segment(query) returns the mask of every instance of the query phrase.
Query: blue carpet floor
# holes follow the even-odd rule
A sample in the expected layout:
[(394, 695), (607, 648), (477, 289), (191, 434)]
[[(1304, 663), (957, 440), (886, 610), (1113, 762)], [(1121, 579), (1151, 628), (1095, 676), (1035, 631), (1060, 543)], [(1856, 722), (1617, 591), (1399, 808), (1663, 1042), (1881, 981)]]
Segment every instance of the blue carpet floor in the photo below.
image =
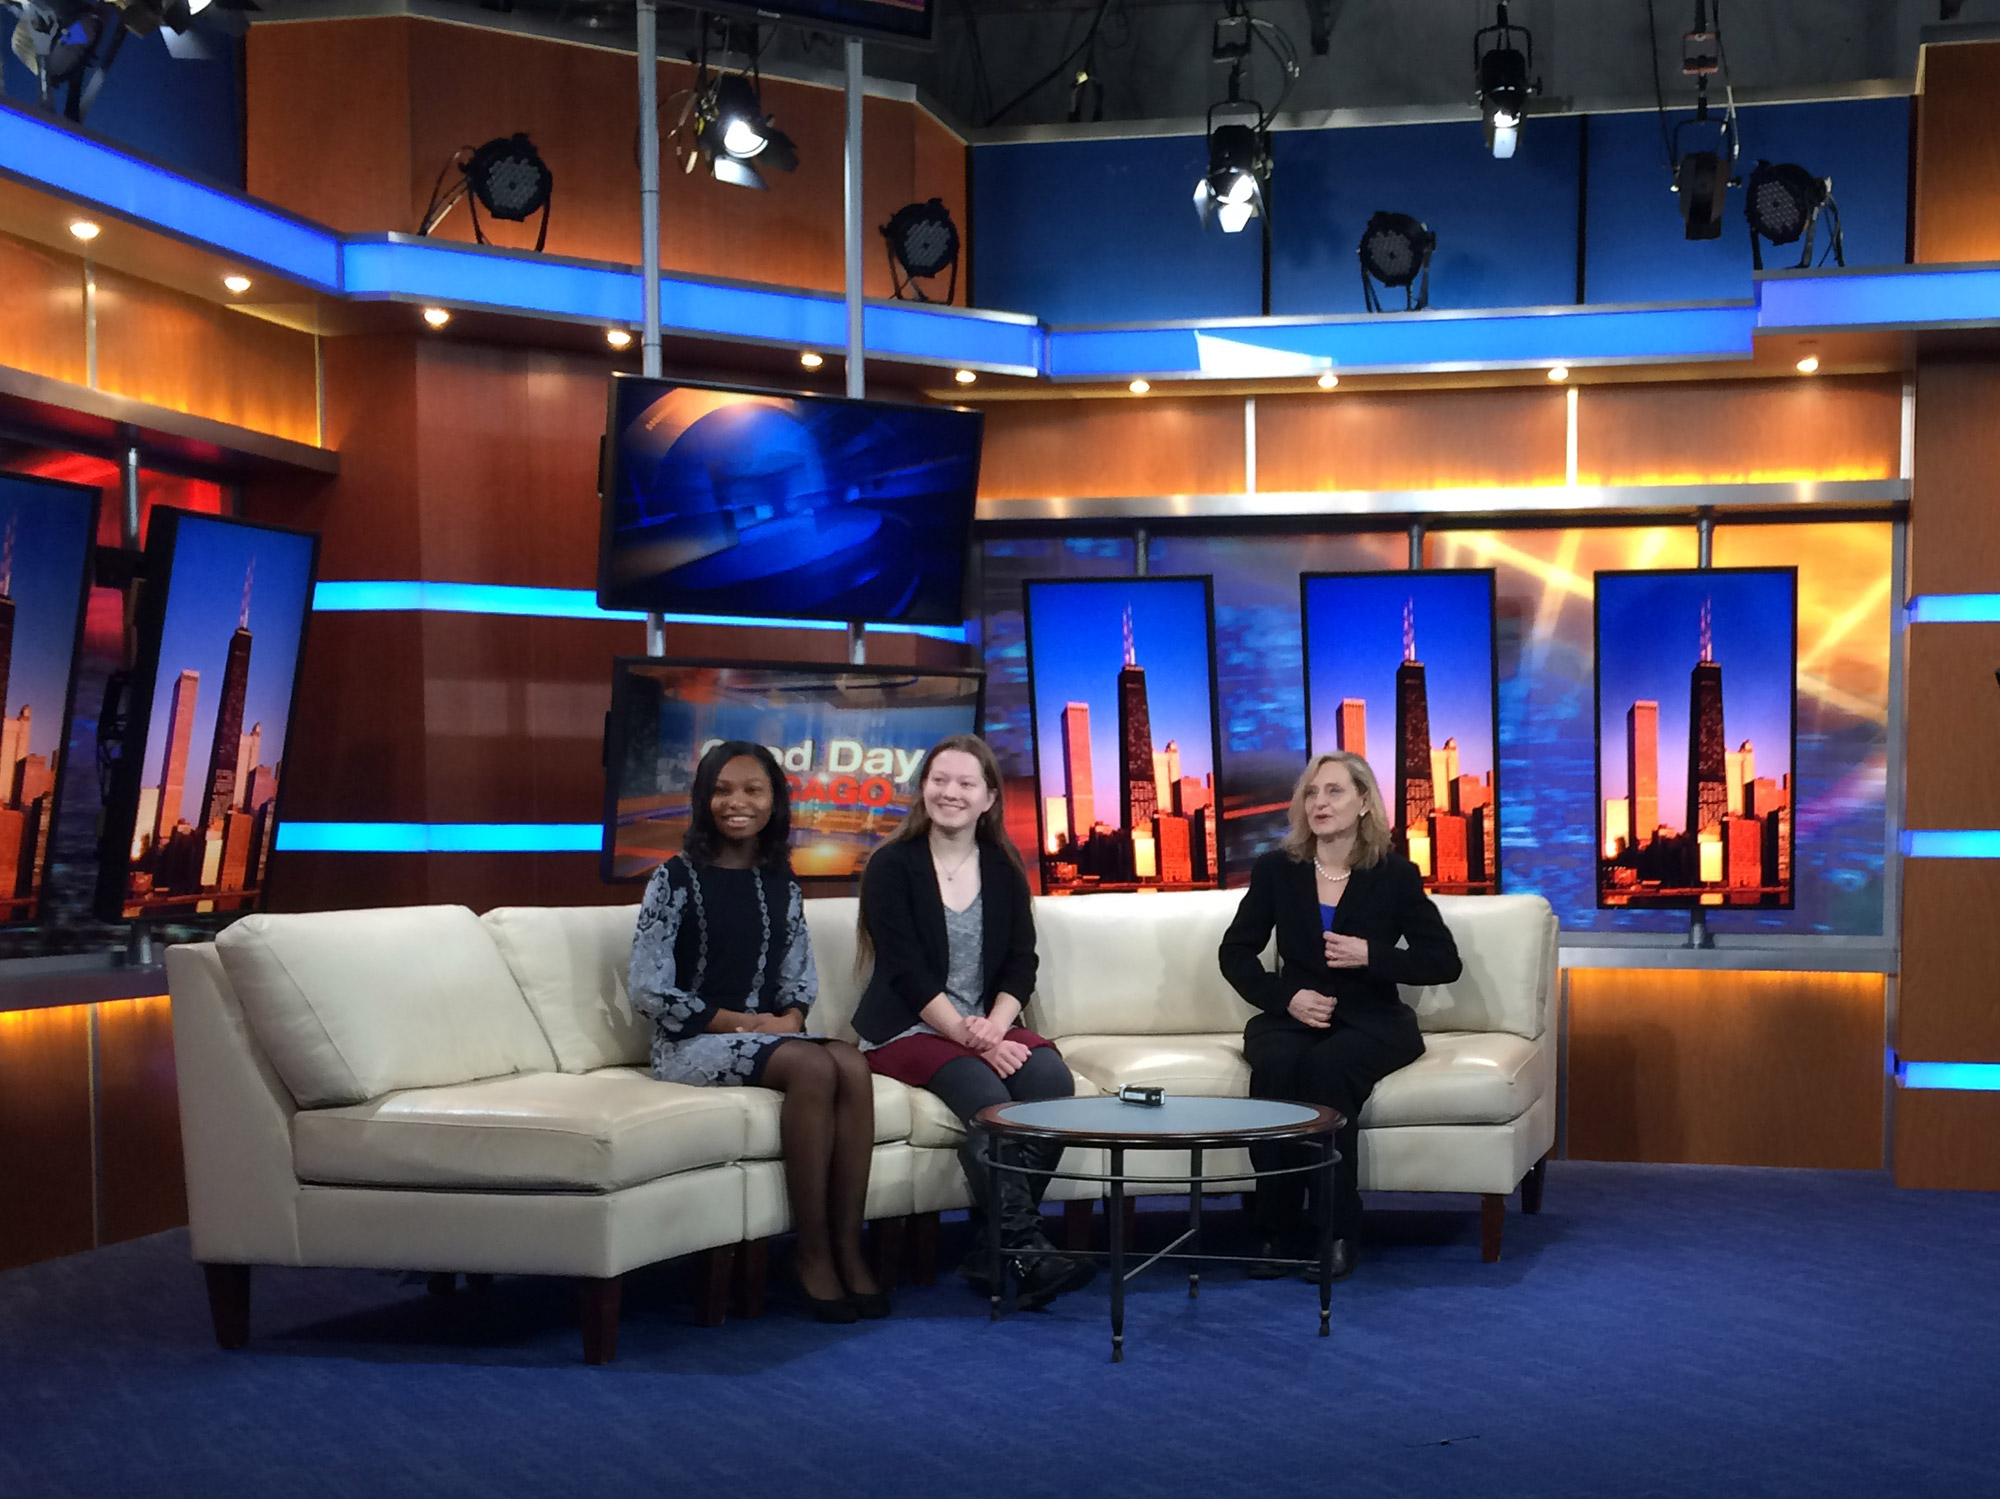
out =
[(9, 1499), (274, 1493), (290, 1498), (688, 1495), (1036, 1499), (1040, 1496), (1657, 1495), (2000, 1495), (2000, 1196), (1898, 1192), (1881, 1175), (1554, 1163), (1540, 1217), (1509, 1215), (1506, 1258), (1480, 1264), (1474, 1217), (1405, 1198), (1371, 1214), (1361, 1270), (1336, 1290), (1334, 1336), (1319, 1340), (1313, 1289), (1216, 1271), (1192, 1303), (1178, 1274), (1151, 1271), (1128, 1297), (1128, 1361), (1109, 1364), (1105, 1280), (1038, 1313), (989, 1324), (982, 1304), (954, 1282), (900, 1293), (891, 1321), (832, 1329), (806, 1322), (776, 1288), (765, 1318), (696, 1329), (675, 1267), (640, 1274), (628, 1288), (617, 1363), (583, 1367), (565, 1287), (503, 1278), (489, 1292), (431, 1299), (414, 1278), (366, 1272), (258, 1271), (250, 1349), (218, 1352), (183, 1234), (168, 1234), (0, 1275), (0, 1494)]

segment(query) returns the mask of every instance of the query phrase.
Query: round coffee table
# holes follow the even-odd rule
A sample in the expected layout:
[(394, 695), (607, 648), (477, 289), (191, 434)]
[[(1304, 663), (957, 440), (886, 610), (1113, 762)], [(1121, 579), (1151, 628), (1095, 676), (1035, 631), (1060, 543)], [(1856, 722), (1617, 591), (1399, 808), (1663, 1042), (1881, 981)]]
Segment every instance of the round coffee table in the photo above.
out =
[[(1204, 1150), (1283, 1140), (1318, 1141), (1321, 1159), (1298, 1166), (1228, 1174), (1231, 1181), (1318, 1171), (1325, 1201), (1331, 1201), (1334, 1166), (1339, 1158), (1333, 1136), (1345, 1121), (1336, 1110), (1322, 1106), (1259, 1099), (1170, 1096), (1157, 1105), (1132, 1103), (1109, 1095), (1000, 1104), (981, 1110), (975, 1121), (984, 1134), (982, 1153), (994, 1188), (1001, 1170), (1029, 1174), (1026, 1167), (999, 1158), (999, 1145), (1006, 1140), (1032, 1140), (1108, 1150), (1110, 1170), (1104, 1175), (1056, 1170), (1052, 1177), (1107, 1184), (1113, 1362), (1123, 1361), (1124, 1283), (1160, 1260), (1225, 1260), (1244, 1257), (1204, 1255), (1200, 1241)], [(1128, 1271), (1125, 1267), (1124, 1204), (1128, 1186), (1126, 1153), (1137, 1150), (1185, 1150), (1189, 1152), (1189, 1228), (1172, 1242)], [(1320, 1336), (1329, 1336), (1332, 1276), (1332, 1215), (1323, 1213), (1319, 1240)], [(990, 1316), (997, 1321), (1001, 1312), (1000, 1213), (986, 1213), (992, 1285)], [(1199, 1265), (1189, 1273), (1189, 1297), (1199, 1296)], [(1181, 1179), (1147, 1177), (1147, 1184)], [(1302, 1269), (1315, 1262), (1296, 1261)], [(988, 1198), (997, 1205), (997, 1189)]]

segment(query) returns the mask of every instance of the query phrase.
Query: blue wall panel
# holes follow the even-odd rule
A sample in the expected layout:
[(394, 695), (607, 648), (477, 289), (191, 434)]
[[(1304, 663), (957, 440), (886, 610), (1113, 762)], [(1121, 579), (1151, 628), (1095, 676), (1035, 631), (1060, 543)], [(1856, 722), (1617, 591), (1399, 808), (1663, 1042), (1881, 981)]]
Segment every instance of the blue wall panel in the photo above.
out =
[[(1365, 311), (1357, 250), (1368, 219), (1378, 210), (1408, 213), (1427, 224), (1439, 239), (1431, 267), (1431, 306), (1439, 308), (1523, 307), (1574, 303), (1575, 293), (1576, 194), (1579, 124), (1573, 117), (1531, 121), (1514, 159), (1494, 160), (1476, 122), (1281, 132), (1274, 137), (1273, 315), (1357, 314)], [(1401, 292), (1382, 292), (1385, 307), (1400, 307)]]
[[(1735, 299), (1752, 296), (1752, 267), (1742, 188), (1730, 189), (1720, 240), (1687, 242), (1670, 182), (1657, 113), (1594, 115), (1590, 129), (1587, 297), (1593, 303)], [(1739, 110), (1742, 145), (1739, 169), (1746, 182), (1758, 159), (1801, 164), (1818, 175), (1831, 176), (1842, 219), (1848, 265), (1901, 264), (1905, 257), (1908, 181), (1909, 100), (1893, 98), (1816, 104), (1762, 106)], [(1799, 248), (1767, 246), (1767, 266), (1791, 265)], [(1815, 254), (1823, 254), (1827, 242), (1823, 225)], [(1695, 149), (1695, 131), (1689, 130), (1685, 142)], [(1670, 122), (1688, 117), (1683, 110), (1669, 115)]]
[[(159, 34), (127, 38), (85, 124), (88, 130), (184, 172), (239, 190), (244, 181), (239, 90), (239, 41), (203, 33), (219, 55), (207, 61), (172, 58)], [(34, 75), (8, 51), (3, 62), (5, 96), (32, 107), (39, 97)]]
[(981, 146), (973, 149), (973, 229), (977, 306), (1033, 314), (1053, 325), (1259, 315), (1259, 238), (1253, 227), (1236, 236), (1202, 229), (1193, 204), (1194, 183), (1206, 168), (1205, 137), (1197, 135), (1137, 139)]

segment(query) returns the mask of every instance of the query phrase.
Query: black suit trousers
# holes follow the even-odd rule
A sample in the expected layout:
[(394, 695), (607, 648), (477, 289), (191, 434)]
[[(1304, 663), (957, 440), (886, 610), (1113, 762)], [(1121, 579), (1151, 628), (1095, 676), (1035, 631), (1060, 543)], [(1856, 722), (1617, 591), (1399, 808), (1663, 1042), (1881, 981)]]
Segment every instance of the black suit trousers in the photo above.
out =
[[(1337, 1009), (1330, 1030), (1310, 1028), (1289, 1017), (1259, 1016), (1246, 1030), (1245, 1053), (1251, 1069), (1250, 1097), (1319, 1104), (1338, 1110), (1346, 1120), (1334, 1137), (1340, 1157), (1335, 1169), (1333, 1212), (1335, 1237), (1355, 1237), (1360, 1227), (1361, 1202), (1358, 1187), (1358, 1117), (1380, 1079), (1416, 1060), (1422, 1050), (1343, 1023)], [(1307, 1175), (1301, 1174), (1259, 1180), (1256, 1195), (1256, 1217), (1260, 1234), (1281, 1235), (1302, 1225)], [(1252, 1164), (1260, 1171), (1307, 1164), (1318, 1157), (1318, 1145), (1276, 1140), (1251, 1146)]]

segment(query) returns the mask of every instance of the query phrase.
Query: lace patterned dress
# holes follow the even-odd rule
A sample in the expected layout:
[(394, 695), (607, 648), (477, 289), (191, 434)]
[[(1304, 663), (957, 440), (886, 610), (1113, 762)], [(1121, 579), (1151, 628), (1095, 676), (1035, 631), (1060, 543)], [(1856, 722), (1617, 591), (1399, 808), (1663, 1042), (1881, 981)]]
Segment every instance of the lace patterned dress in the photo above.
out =
[(784, 1041), (815, 1038), (755, 1032), (711, 1032), (708, 1028), (717, 1009), (766, 1014), (808, 1010), (816, 994), (816, 977), (800, 888), (786, 871), (696, 867), (679, 855), (659, 867), (649, 884), (639, 913), (628, 988), (634, 1009), (654, 1024), (650, 1071), (660, 1080), (701, 1085), (756, 1085), (774, 1048)]

